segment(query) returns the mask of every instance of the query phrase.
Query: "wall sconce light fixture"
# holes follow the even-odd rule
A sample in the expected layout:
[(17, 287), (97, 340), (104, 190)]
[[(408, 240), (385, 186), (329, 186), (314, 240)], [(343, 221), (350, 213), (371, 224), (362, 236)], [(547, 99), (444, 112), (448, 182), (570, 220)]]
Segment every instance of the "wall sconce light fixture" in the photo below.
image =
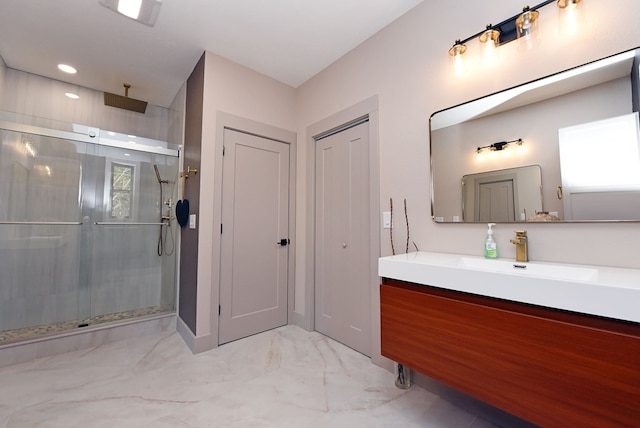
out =
[(539, 14), (538, 10), (552, 2), (556, 2), (557, 6), (562, 9), (574, 8), (582, 0), (547, 0), (532, 7), (527, 6), (523, 8), (523, 11), (495, 25), (490, 24), (483, 30), (464, 39), (460, 39), (456, 40), (453, 46), (449, 49), (449, 53), (454, 59), (459, 58), (466, 52), (467, 48), (466, 43), (476, 38), (483, 44), (491, 44), (495, 47), (520, 38), (524, 39), (523, 45), (530, 47), (532, 42), (537, 36), (537, 26)]
[(482, 153), (484, 150), (497, 151), (501, 151), (507, 148), (511, 144), (515, 144), (520, 147), (523, 143), (523, 140), (520, 138), (514, 140), (508, 141), (502, 141), (498, 142), (485, 146), (477, 147), (476, 152), (478, 154)]

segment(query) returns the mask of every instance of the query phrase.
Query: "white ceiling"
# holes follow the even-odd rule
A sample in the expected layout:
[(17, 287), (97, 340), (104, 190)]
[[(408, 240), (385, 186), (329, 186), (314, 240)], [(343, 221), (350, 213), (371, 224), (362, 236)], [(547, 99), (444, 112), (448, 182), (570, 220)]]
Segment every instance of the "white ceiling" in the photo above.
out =
[[(124, 95), (123, 82), (131, 84), (129, 96), (168, 108), (205, 49), (291, 86), (297, 87), (423, 0), (163, 0), (155, 26), (151, 28), (133, 21), (100, 5), (97, 0), (0, 0), (0, 54), (8, 67), (98, 90)], [(67, 75), (56, 69), (61, 61), (79, 69), (77, 75)]]

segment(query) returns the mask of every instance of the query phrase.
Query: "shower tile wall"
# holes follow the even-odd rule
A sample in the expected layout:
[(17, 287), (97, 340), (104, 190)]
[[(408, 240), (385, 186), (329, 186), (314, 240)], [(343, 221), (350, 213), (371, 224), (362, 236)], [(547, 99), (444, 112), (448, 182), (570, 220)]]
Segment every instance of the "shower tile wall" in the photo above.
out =
[[(0, 88), (5, 88), (0, 94), (0, 110), (22, 114), (44, 119), (38, 126), (51, 127), (49, 121), (80, 124), (121, 133), (130, 134), (170, 142), (176, 149), (182, 139), (181, 126), (175, 127), (170, 134), (169, 124), (173, 122), (181, 123), (182, 112), (149, 104), (145, 115), (104, 105), (103, 92), (97, 91), (5, 67), (0, 63)], [(77, 101), (65, 97), (64, 92), (75, 92), (81, 97)]]

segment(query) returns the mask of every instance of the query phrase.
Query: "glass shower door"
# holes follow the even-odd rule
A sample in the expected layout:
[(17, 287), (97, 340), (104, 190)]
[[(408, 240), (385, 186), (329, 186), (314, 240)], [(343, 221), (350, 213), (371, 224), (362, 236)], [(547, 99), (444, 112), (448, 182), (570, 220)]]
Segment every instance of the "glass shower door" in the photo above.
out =
[(97, 138), (70, 132), (3, 123), (0, 138), (0, 344), (112, 321), (175, 311), (176, 245), (175, 216), (172, 212), (177, 193), (178, 152), (167, 148), (123, 143), (114, 140), (102, 142)]
[(39, 326), (46, 331), (49, 324), (77, 320), (86, 310), (82, 310), (80, 271), (81, 233), (83, 222), (81, 210), (83, 174), (85, 170), (87, 143), (16, 131), (0, 130), (0, 284), (0, 337), (3, 331)]
[(171, 216), (178, 163), (178, 158), (159, 154), (115, 147), (97, 146), (95, 154), (90, 160), (95, 179), (95, 205), (92, 210), (87, 251), (91, 260), (87, 264), (92, 284), (90, 302), (92, 318), (99, 317), (104, 321), (147, 315), (174, 309), (175, 247), (175, 229), (167, 217)]

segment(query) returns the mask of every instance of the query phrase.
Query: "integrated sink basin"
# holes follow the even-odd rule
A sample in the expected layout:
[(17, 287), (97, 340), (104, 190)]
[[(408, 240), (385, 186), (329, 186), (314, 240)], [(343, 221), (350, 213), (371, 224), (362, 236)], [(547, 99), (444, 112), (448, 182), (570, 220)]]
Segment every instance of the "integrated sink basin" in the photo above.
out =
[(466, 257), (460, 257), (456, 263), (460, 268), (473, 269), (488, 271), (499, 273), (531, 276), (551, 279), (566, 280), (591, 281), (596, 281), (598, 277), (598, 268), (587, 268), (564, 265), (559, 265), (543, 264), (527, 262), (526, 263), (510, 261), (502, 259), (489, 259)]
[(416, 252), (407, 254), (380, 258), (378, 265), (379, 276), (424, 285), (546, 307), (640, 323), (640, 269), (633, 269), (598, 266), (535, 262), (522, 263), (506, 259), (489, 259), (464, 255), (429, 252)]

